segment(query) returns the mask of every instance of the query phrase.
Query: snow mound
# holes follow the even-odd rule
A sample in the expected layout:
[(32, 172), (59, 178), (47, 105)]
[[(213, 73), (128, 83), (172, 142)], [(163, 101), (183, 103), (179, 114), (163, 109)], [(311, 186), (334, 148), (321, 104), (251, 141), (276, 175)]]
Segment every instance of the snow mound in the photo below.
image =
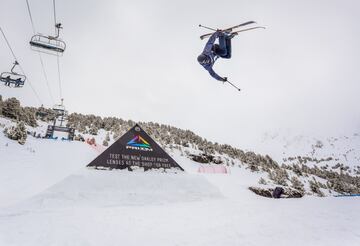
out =
[(67, 177), (87, 165), (92, 159), (96, 157), (98, 153), (91, 149), (88, 144), (76, 141), (72, 142), (56, 140), (38, 139), (29, 136), (24, 146), (14, 141), (7, 138), (2, 134), (0, 134), (0, 208), (2, 208), (13, 205), (21, 201), (29, 198), (43, 191)]
[(160, 205), (172, 203), (200, 201), (208, 199), (218, 199), (223, 197), (220, 191), (203, 177), (199, 175), (162, 173), (150, 172), (140, 172), (118, 171), (92, 170), (84, 169), (76, 174), (72, 175), (41, 193), (26, 201), (18, 205), (26, 207), (26, 210), (31, 209), (51, 209), (81, 207), (106, 207), (129, 206), (137, 206)]

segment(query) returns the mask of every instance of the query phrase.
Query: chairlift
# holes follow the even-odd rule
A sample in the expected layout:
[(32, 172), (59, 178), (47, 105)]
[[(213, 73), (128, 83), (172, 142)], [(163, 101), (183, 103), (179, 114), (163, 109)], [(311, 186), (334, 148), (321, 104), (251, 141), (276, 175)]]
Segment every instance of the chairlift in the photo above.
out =
[(66, 43), (60, 39), (59, 38), (59, 34), (61, 27), (62, 29), (61, 23), (58, 23), (55, 25), (56, 29), (56, 36), (48, 36), (41, 34), (37, 34), (33, 36), (32, 37), (30, 43), (32, 49), (38, 51), (49, 54), (54, 55), (62, 55), (66, 48)]
[(0, 81), (5, 83), (5, 85), (10, 87), (11, 84), (15, 85), (13, 86), (17, 88), (18, 88), (23, 86), (26, 80), (26, 76), (18, 73), (14, 72), (14, 68), (20, 64), (16, 61), (15, 61), (12, 68), (10, 72), (2, 72), (0, 75)]
[(43, 118), (47, 116), (49, 114), (45, 111), (36, 111), (35, 115), (37, 116), (35, 117)]
[(65, 106), (63, 104), (63, 99), (61, 99), (61, 104), (57, 104), (52, 107), (54, 108), (52, 108), (56, 115), (55, 117), (61, 122), (65, 121), (67, 117), (68, 113), (65, 109)]
[(36, 117), (43, 118), (47, 116), (48, 116), (48, 112), (47, 111), (43, 106), (42, 104), (40, 108), (38, 108), (38, 109), (35, 113)]
[(68, 114), (63, 105), (54, 105), (52, 109), (53, 109), (54, 112), (55, 110), (56, 117), (60, 117), (65, 118), (67, 115)]
[(54, 105), (52, 109), (56, 112), (57, 115), (61, 115), (65, 113), (65, 107), (61, 104), (59, 105)]

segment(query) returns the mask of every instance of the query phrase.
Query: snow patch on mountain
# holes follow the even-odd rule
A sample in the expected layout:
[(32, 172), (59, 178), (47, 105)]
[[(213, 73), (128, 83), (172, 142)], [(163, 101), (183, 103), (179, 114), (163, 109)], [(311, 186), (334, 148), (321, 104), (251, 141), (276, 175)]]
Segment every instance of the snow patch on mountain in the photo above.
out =
[[(279, 131), (274, 133), (268, 133), (264, 134), (260, 142), (256, 146), (256, 150), (262, 153), (267, 153), (273, 157), (277, 162), (282, 163), (290, 158), (299, 157), (306, 157), (313, 160), (307, 162), (307, 165), (311, 165), (320, 164), (319, 160), (323, 160), (321, 164), (325, 165), (334, 166), (339, 163), (350, 167), (353, 169), (358, 166), (360, 166), (360, 133), (352, 133), (347, 136), (325, 137), (311, 137), (304, 135), (295, 134), (290, 131)], [(324, 160), (328, 160), (325, 163)]]

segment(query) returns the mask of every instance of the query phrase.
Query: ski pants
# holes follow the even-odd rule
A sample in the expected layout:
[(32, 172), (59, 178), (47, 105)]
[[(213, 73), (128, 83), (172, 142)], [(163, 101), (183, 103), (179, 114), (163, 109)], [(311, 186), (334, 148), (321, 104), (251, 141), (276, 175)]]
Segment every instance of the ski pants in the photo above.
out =
[(231, 39), (227, 34), (223, 34), (219, 36), (219, 45), (217, 45), (215, 44), (214, 50), (216, 54), (217, 55), (222, 58), (228, 59), (231, 58)]

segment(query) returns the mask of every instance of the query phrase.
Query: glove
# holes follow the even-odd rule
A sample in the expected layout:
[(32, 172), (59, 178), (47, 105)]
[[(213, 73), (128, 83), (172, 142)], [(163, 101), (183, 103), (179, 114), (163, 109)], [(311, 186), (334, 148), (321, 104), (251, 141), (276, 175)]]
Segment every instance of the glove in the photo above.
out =
[(224, 77), (223, 80), (223, 82), (226, 82), (227, 81), (227, 77)]

